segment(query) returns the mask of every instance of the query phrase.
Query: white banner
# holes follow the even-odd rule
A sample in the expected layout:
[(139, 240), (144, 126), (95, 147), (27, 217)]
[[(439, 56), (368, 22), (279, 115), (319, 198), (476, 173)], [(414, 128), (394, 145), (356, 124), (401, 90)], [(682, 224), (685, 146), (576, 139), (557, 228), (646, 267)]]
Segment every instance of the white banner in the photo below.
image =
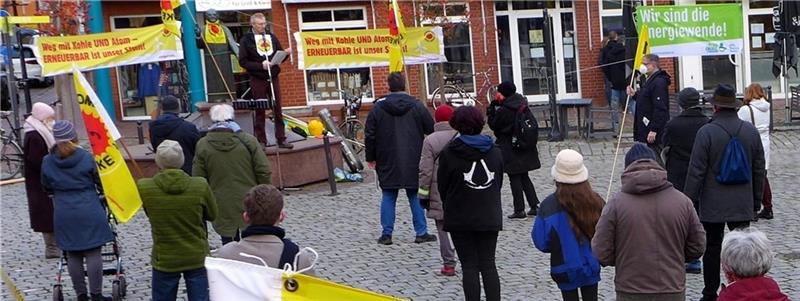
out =
[(271, 10), (271, 0), (196, 0), (196, 10), (200, 12), (208, 11), (210, 9), (214, 9), (218, 11), (254, 10)]

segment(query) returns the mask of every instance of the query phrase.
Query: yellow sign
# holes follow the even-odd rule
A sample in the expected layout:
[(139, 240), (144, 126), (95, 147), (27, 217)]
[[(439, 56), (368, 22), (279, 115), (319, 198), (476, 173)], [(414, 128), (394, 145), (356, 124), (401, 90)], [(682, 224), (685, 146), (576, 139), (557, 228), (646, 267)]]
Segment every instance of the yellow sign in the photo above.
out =
[(38, 52), (36, 56), (38, 62), (42, 67), (42, 75), (49, 76), (72, 72), (72, 67), (76, 66), (82, 71), (134, 64), (183, 59), (183, 53), (180, 42), (180, 37), (174, 34), (163, 25), (154, 25), (148, 27), (77, 36), (43, 37), (38, 38), (36, 42)]
[(650, 47), (648, 31), (647, 25), (642, 25), (642, 27), (639, 34), (638, 41), (633, 68), (637, 70), (641, 64), (643, 60), (643, 56), (650, 53)]
[(120, 151), (114, 142), (121, 137), (113, 122), (94, 91), (86, 79), (78, 69), (74, 68), (72, 72), (79, 105), (87, 132), (108, 206), (114, 215), (120, 222), (124, 223), (131, 219), (142, 206), (142, 202), (139, 195), (137, 186)]
[(8, 17), (8, 23), (11, 24), (43, 24), (50, 23), (50, 17), (48, 16), (12, 16)]
[[(375, 29), (371, 30), (357, 30), (306, 32), (298, 32), (293, 35), (298, 45), (298, 69), (316, 69), (345, 68), (380, 66), (389, 66), (390, 45), (393, 38), (389, 33), (389, 29)], [(442, 30), (441, 27), (416, 27), (407, 29), (403, 54), (406, 65), (445, 62)]]

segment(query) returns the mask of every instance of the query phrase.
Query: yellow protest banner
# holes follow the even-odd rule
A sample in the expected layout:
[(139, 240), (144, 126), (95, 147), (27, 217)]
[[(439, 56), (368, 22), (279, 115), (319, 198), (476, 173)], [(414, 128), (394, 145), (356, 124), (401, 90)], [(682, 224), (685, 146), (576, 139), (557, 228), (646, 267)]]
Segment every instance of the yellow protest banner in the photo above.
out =
[(36, 41), (37, 50), (36, 57), (38, 62), (42, 67), (42, 75), (49, 76), (72, 72), (73, 64), (83, 71), (126, 65), (152, 62), (183, 59), (183, 53), (179, 36), (166, 29), (165, 25), (161, 24), (147, 27), (86, 35), (70, 36), (40, 37)]
[(77, 94), (77, 98), (101, 181), (108, 206), (118, 221), (124, 223), (130, 220), (143, 205), (139, 195), (137, 186), (120, 151), (114, 142), (121, 137), (113, 122), (96, 94), (84, 76), (78, 69), (73, 68), (73, 79)]
[[(314, 69), (346, 68), (380, 66), (389, 66), (390, 43), (393, 39), (388, 29), (306, 32), (300, 32), (293, 34), (298, 45), (298, 68), (307, 70)], [(403, 51), (406, 66), (407, 65), (445, 62), (442, 27), (416, 27), (407, 29)]]
[(648, 29), (647, 25), (642, 25), (641, 29), (639, 34), (637, 47), (635, 55), (634, 66), (633, 64), (634, 69), (638, 69), (641, 64), (643, 60), (643, 56), (650, 53), (650, 47)]

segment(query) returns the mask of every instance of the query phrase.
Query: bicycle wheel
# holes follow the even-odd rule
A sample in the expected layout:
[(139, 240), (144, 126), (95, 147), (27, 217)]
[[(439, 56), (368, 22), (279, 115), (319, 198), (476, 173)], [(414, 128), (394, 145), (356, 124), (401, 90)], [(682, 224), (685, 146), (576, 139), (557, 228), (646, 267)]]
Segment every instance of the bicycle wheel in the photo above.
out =
[(22, 173), (23, 163), (23, 152), (20, 146), (14, 141), (5, 137), (3, 140), (2, 151), (0, 151), (0, 174), (1, 172), (0, 180), (6, 180), (14, 178)]
[[(471, 102), (471, 99), (459, 88), (455, 86), (451, 85), (440, 86), (440, 87), (436, 89), (430, 99), (431, 106), (435, 110), (439, 106), (443, 104), (448, 104), (454, 107), (458, 107)], [(442, 94), (444, 94), (444, 98), (442, 98)]]
[(346, 139), (350, 140), (352, 149), (359, 157), (364, 150), (364, 145), (363, 141), (364, 137), (364, 125), (360, 120), (356, 119), (350, 119), (341, 124), (339, 128), (342, 134)]

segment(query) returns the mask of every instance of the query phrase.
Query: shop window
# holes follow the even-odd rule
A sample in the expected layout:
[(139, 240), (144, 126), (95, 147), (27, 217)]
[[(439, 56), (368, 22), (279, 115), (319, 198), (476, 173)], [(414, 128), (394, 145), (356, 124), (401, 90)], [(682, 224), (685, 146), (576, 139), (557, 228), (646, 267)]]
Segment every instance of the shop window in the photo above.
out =
[(511, 1), (513, 10), (525, 10), (540, 9), (544, 9), (545, 7), (550, 8), (555, 8), (555, 1)]
[[(117, 83), (123, 120), (147, 120), (155, 116), (159, 97), (170, 95), (177, 97), (181, 102), (181, 112), (187, 112), (191, 109), (188, 99), (188, 94), (185, 88), (188, 84), (185, 65), (183, 60), (142, 64), (116, 67)], [(145, 16), (119, 16), (111, 18), (112, 31), (129, 28), (137, 28), (160, 24), (162, 23), (160, 15), (147, 15)]]
[(615, 31), (619, 34), (622, 41), (624, 41), (623, 30), (622, 4), (621, 0), (604, 0), (600, 8), (602, 35), (604, 37), (606, 37), (610, 31)]
[(602, 9), (606, 10), (611, 9), (622, 9), (622, 1), (620, 0), (603, 0), (602, 3)]
[(507, 11), (508, 9), (508, 2), (506, 1), (496, 1), (495, 4), (495, 10), (498, 11)]
[[(469, 14), (467, 3), (462, 1), (450, 1), (445, 4), (439, 3), (430, 3), (422, 7), (423, 17), (423, 26), (442, 25), (444, 28), (444, 53), (448, 62), (433, 64), (426, 64), (427, 91), (429, 95), (442, 84), (441, 78), (458, 78), (447, 83), (455, 83), (463, 86), (466, 91), (475, 92), (473, 72), (471, 28), (466, 16)], [(436, 16), (435, 21), (430, 18)]]
[[(345, 90), (348, 94), (358, 95), (366, 99), (374, 99), (372, 83), (372, 73), (369, 67), (363, 68), (345, 68), (314, 70), (306, 70), (306, 92), (309, 103), (332, 102), (342, 101), (340, 90)], [(329, 31), (344, 30), (367, 29), (367, 22), (364, 8), (340, 8), (342, 9), (310, 10), (300, 10), (300, 31)]]
[(749, 3), (749, 8), (751, 9), (764, 8), (770, 8), (777, 7), (779, 2), (780, 1), (772, 0), (750, 0)]

